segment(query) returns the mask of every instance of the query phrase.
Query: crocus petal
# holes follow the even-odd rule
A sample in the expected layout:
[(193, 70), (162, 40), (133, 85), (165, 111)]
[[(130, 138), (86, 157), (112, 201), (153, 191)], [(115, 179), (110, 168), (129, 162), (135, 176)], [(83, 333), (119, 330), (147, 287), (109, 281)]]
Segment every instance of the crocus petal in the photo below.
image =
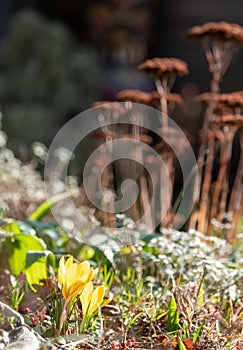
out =
[(73, 264), (73, 256), (70, 256), (67, 260), (65, 264), (67, 270), (70, 266), (74, 265)]
[(86, 285), (80, 297), (82, 306), (83, 313), (83, 317), (91, 315), (94, 311), (96, 311), (98, 307), (102, 304), (105, 292), (105, 288), (103, 285), (96, 287), (93, 291), (93, 286), (91, 282)]
[(93, 290), (93, 286), (92, 282), (89, 282), (84, 288), (80, 297), (80, 299), (82, 306), (83, 316), (84, 318), (86, 314), (90, 303)]
[(83, 273), (90, 269), (90, 263), (88, 261), (84, 261), (82, 262), (78, 265), (79, 267), (79, 271), (81, 275)]
[(64, 256), (62, 256), (59, 262), (58, 277), (58, 283), (60, 287), (62, 286), (63, 282), (63, 278), (65, 274), (66, 270), (65, 265)]
[(82, 291), (85, 287), (85, 284), (84, 284), (79, 281), (78, 281), (74, 283), (69, 287), (67, 294), (68, 299), (69, 297), (69, 303), (71, 303)]
[(92, 277), (91, 278), (92, 280), (97, 276), (98, 272), (98, 268), (97, 268), (93, 270), (92, 271)]
[(106, 306), (108, 304), (112, 301), (112, 298), (108, 298), (104, 300), (101, 306), (102, 307)]
[(66, 275), (66, 283), (68, 287), (68, 288), (74, 283), (78, 280), (80, 279), (79, 269), (78, 268), (78, 264), (75, 263), (73, 264), (67, 268)]
[(101, 286), (96, 287), (94, 291), (93, 290), (92, 295), (89, 308), (88, 311), (88, 315), (92, 314), (98, 307), (102, 304), (105, 293), (105, 287), (103, 285), (99, 285)]

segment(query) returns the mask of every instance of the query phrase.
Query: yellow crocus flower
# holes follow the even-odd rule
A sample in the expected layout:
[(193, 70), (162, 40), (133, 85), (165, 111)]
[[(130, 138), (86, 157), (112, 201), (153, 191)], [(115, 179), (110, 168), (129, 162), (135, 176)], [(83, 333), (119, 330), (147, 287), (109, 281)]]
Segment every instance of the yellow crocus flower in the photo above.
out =
[(92, 314), (98, 307), (102, 305), (102, 306), (106, 305), (110, 302), (110, 298), (104, 302), (103, 301), (105, 293), (105, 288), (102, 284), (94, 289), (93, 286), (92, 282), (89, 282), (84, 288), (80, 297), (81, 303), (82, 304), (83, 318)]
[(58, 284), (62, 291), (62, 294), (65, 300), (65, 305), (68, 306), (77, 296), (83, 290), (87, 283), (93, 280), (97, 275), (99, 269), (92, 269), (88, 261), (85, 261), (78, 264), (78, 263), (73, 262), (73, 256), (71, 256), (65, 261), (64, 255), (60, 260), (59, 264), (58, 275)]

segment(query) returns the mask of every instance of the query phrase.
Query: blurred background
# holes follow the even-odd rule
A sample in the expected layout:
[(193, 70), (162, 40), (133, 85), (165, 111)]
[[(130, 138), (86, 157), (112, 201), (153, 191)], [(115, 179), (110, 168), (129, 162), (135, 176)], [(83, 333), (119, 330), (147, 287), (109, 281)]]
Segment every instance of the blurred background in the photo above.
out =
[[(77, 114), (91, 107), (94, 102), (100, 100), (114, 100), (116, 93), (122, 89), (133, 88), (149, 91), (154, 89), (153, 82), (146, 76), (136, 70), (136, 66), (147, 58), (177, 56), (188, 63), (190, 73), (187, 77), (177, 79), (173, 91), (182, 94), (185, 100), (183, 107), (175, 113), (175, 120), (185, 129), (194, 136), (200, 127), (202, 118), (202, 109), (192, 101), (196, 94), (208, 90), (210, 77), (203, 51), (199, 44), (186, 38), (186, 30), (192, 26), (206, 22), (223, 20), (243, 25), (243, 0), (169, 0), (110, 0), (101, 1), (79, 0), (0, 0), (0, 105), (4, 116), (3, 123), (9, 139), (9, 146), (24, 158), (28, 153), (28, 149), (33, 141), (40, 141), (48, 146), (58, 130), (65, 122)], [(225, 92), (243, 90), (243, 50), (241, 49), (235, 56), (223, 82), (222, 88)]]

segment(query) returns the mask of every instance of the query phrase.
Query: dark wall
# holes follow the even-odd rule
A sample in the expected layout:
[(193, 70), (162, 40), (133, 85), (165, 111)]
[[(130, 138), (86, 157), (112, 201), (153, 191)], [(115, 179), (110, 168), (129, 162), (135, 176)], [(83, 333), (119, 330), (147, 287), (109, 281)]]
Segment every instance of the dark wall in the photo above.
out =
[[(210, 76), (207, 71), (207, 64), (201, 47), (195, 42), (188, 39), (185, 34), (187, 29), (192, 26), (198, 24), (208, 21), (218, 21), (223, 20), (236, 23), (243, 25), (243, 0), (173, 0), (168, 1), (160, 0), (109, 0), (100, 1), (80, 0), (54, 0), (50, 1), (44, 0), (0, 0), (0, 40), (6, 33), (8, 20), (11, 16), (11, 12), (16, 11), (26, 6), (31, 6), (36, 8), (51, 18), (57, 20), (61, 20), (70, 27), (81, 41), (96, 45), (98, 50), (102, 48), (102, 42), (105, 42), (105, 36), (99, 43), (95, 42), (94, 36), (95, 26), (90, 23), (90, 14), (92, 10), (97, 4), (103, 6), (107, 4), (113, 9), (113, 13), (127, 9), (132, 13), (136, 7), (143, 6), (148, 12), (150, 20), (145, 29), (137, 34), (145, 37), (147, 56), (151, 57), (156, 56), (173, 56), (181, 58), (188, 62), (191, 74), (183, 80), (178, 80), (176, 86), (178, 90), (185, 81), (195, 81), (199, 86), (199, 91), (204, 91), (208, 89), (208, 80)], [(224, 79), (223, 88), (224, 91), (238, 90), (243, 89), (243, 48), (235, 57)], [(96, 20), (103, 20), (99, 18)]]
[[(151, 57), (156, 56), (173, 56), (181, 58), (189, 63), (190, 75), (184, 79), (197, 82), (201, 91), (205, 91), (209, 89), (208, 80), (210, 76), (207, 72), (207, 63), (202, 49), (197, 42), (189, 40), (186, 36), (187, 29), (195, 25), (199, 25), (209, 21), (225, 21), (237, 23), (243, 26), (243, 1), (241, 0), (182, 0), (183, 1), (175, 0), (165, 1), (155, 0), (152, 7), (153, 19), (152, 26), (149, 38), (149, 54)], [(222, 88), (224, 91), (243, 90), (243, 50), (242, 48), (234, 58), (225, 77)], [(180, 84), (179, 80), (176, 84)]]

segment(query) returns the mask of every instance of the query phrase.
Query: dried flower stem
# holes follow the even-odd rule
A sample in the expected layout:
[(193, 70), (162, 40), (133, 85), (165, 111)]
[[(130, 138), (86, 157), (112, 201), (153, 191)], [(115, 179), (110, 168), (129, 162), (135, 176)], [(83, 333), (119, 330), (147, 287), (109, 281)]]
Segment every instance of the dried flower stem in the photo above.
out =
[(208, 150), (204, 172), (204, 176), (202, 184), (200, 206), (198, 216), (198, 230), (203, 233), (207, 233), (208, 218), (209, 198), (209, 194), (211, 183), (212, 177), (212, 173), (214, 157), (215, 137), (214, 132), (210, 131), (209, 130), (207, 134), (208, 136)]
[(161, 124), (162, 128), (167, 128), (168, 126), (168, 105), (167, 101), (166, 94), (168, 90), (168, 86), (167, 79), (163, 77), (162, 82), (160, 79), (156, 79), (155, 82), (157, 90), (160, 95), (161, 113)]

